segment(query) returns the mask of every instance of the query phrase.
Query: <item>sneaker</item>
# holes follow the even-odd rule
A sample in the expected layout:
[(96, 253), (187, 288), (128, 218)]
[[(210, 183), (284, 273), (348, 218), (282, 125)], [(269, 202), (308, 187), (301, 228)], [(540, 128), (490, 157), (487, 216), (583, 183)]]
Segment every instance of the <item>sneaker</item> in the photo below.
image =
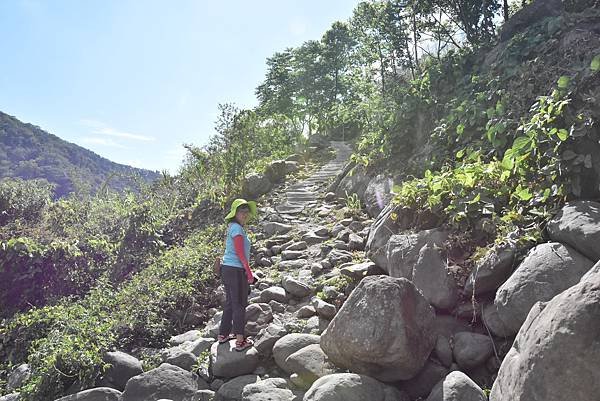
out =
[(235, 350), (239, 352), (243, 351), (253, 346), (253, 341), (247, 338), (243, 339), (245, 340), (240, 341), (236, 341), (235, 346)]
[(232, 334), (227, 335), (229, 336), (219, 335), (218, 334), (217, 340), (219, 344), (223, 344), (228, 342), (231, 340), (236, 338), (236, 336)]

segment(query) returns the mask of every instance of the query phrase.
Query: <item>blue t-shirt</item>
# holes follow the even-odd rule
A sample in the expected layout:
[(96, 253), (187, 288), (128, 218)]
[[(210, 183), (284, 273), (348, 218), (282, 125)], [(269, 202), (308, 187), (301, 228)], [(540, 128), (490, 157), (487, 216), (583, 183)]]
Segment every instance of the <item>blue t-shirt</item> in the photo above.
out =
[(239, 224), (234, 222), (229, 224), (226, 237), (225, 245), (225, 252), (223, 258), (222, 264), (228, 266), (243, 268), (244, 267), (241, 262), (235, 251), (234, 241), (233, 238), (239, 235), (243, 236), (244, 242), (244, 251), (246, 259), (249, 263), (250, 249), (250, 242), (243, 227)]

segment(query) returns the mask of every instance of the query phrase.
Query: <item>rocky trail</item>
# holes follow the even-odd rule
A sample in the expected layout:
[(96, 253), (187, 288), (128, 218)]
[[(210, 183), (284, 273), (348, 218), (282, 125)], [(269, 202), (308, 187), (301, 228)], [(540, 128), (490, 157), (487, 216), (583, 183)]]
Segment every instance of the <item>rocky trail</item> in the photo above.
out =
[[(511, 240), (493, 247), (483, 256), (465, 282), (457, 281), (442, 250), (449, 234), (441, 228), (414, 232), (403, 226), (402, 210), (391, 204), (371, 216), (339, 196), (343, 193), (357, 193), (367, 210), (371, 210), (367, 193), (374, 186), (385, 192), (381, 177), (344, 174), (351, 147), (342, 142), (331, 142), (337, 157), (302, 182), (278, 185), (261, 204), (259, 221), (254, 231), (254, 268), (261, 280), (252, 289), (247, 313), (246, 333), (254, 338), (254, 346), (243, 352), (234, 351), (234, 341), (221, 345), (215, 341), (221, 314), (216, 310), (204, 329), (193, 330), (171, 338), (171, 347), (159, 351), (163, 365), (143, 373), (140, 361), (122, 352), (107, 353), (106, 360), (112, 364), (99, 387), (65, 397), (61, 401), (81, 400), (126, 401), (158, 400), (291, 401), (484, 401), (553, 400), (600, 400), (600, 342), (600, 203), (580, 201), (566, 205), (547, 226), (551, 242), (539, 244), (519, 259), (516, 245)], [(18, 370), (10, 377), (18, 384)], [(389, 200), (389, 191), (377, 197)]]

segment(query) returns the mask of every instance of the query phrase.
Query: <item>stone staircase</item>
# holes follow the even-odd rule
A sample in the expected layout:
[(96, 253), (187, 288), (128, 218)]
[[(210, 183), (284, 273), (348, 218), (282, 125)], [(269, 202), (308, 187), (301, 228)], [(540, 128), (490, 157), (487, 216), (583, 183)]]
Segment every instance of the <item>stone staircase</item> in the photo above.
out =
[(295, 215), (301, 214), (309, 208), (317, 205), (318, 200), (327, 184), (340, 173), (352, 153), (352, 149), (346, 142), (338, 141), (332, 141), (331, 146), (336, 153), (336, 157), (308, 178), (302, 181), (289, 186), (285, 193), (285, 202), (275, 207), (277, 212), (288, 217)]

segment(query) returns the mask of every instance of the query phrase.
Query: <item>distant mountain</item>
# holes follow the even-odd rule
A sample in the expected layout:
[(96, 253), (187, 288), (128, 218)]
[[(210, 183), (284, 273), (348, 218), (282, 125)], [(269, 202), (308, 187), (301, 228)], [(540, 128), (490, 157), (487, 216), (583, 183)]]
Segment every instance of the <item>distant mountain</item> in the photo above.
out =
[(24, 123), (15, 118), (4, 113), (0, 112), (0, 179), (7, 177), (19, 177), (25, 179), (45, 179), (51, 183), (55, 184), (55, 197), (61, 197), (79, 189), (89, 189), (94, 191), (101, 187), (108, 179), (108, 186), (113, 189), (121, 191), (127, 188), (138, 189), (141, 182), (149, 183), (159, 177), (160, 173), (119, 164), (102, 157), (87, 149), (61, 139), (31, 124)]

